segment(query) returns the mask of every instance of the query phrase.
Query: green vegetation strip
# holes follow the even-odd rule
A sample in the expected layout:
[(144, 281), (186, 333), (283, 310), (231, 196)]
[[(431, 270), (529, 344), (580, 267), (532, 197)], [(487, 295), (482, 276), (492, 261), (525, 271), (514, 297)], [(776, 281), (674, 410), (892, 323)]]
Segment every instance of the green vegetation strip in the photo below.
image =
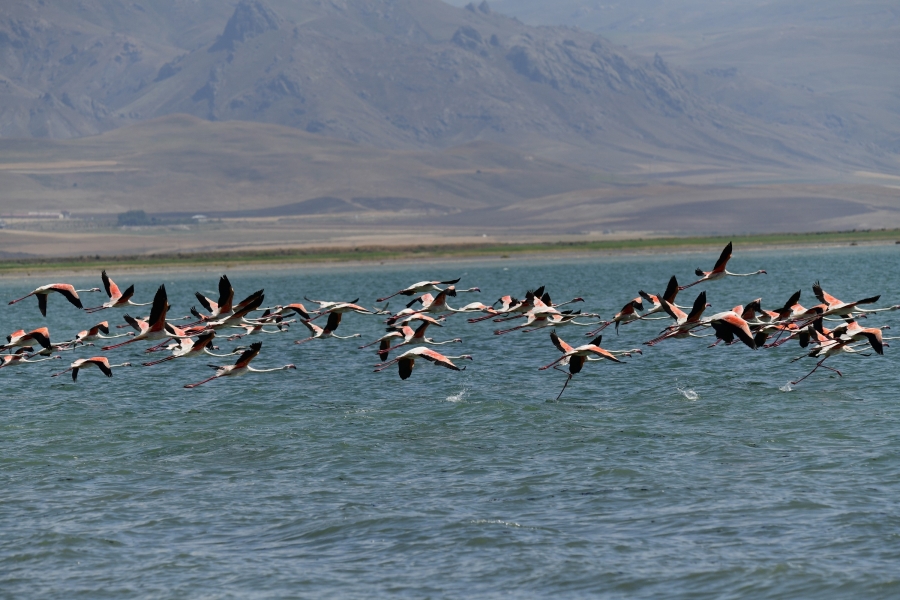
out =
[(400, 246), (371, 246), (348, 249), (334, 248), (316, 248), (257, 251), (179, 253), (138, 256), (132, 255), (106, 256), (102, 255), (56, 258), (34, 258), (8, 259), (0, 261), (0, 273), (53, 270), (81, 270), (110, 265), (140, 268), (175, 266), (187, 267), (226, 264), (232, 265), (262, 263), (308, 263), (365, 261), (369, 262), (424, 258), (470, 257), (494, 257), (507, 258), (515, 255), (563, 252), (578, 253), (597, 251), (648, 251), (717, 248), (732, 240), (736, 245), (757, 246), (846, 244), (894, 241), (900, 244), (900, 229), (811, 233), (728, 236), (645, 238), (617, 240), (495, 244), (467, 244)]

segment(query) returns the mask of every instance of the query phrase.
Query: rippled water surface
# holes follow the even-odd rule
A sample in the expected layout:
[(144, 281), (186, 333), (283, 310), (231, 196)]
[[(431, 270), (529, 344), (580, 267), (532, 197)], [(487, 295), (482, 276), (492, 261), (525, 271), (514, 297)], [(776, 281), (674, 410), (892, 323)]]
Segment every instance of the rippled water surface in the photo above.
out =
[[(896, 352), (829, 359), (845, 376), (822, 370), (795, 387), (785, 385), (812, 368), (811, 359), (789, 363), (801, 350), (795, 345), (754, 352), (743, 346), (707, 348), (709, 340), (669, 340), (622, 365), (591, 363), (573, 379), (559, 402), (553, 402), (566, 376), (536, 368), (559, 357), (546, 331), (493, 336), (494, 323), (468, 324), (456, 314), (433, 337), (465, 339), (442, 350), (475, 356), (463, 373), (418, 363), (411, 379), (401, 382), (395, 370), (373, 374), (374, 353), (356, 348), (383, 333), (379, 318), (348, 314), (338, 333), (360, 332), (361, 340), (321, 340), (295, 347), (306, 330), (297, 324), (287, 335), (258, 336), (264, 347), (253, 365), (260, 368), (296, 363), (299, 369), (220, 380), (190, 391), (181, 386), (209, 376), (206, 360), (178, 360), (154, 367), (121, 368), (108, 380), (95, 370), (84, 371), (77, 381), (48, 377), (74, 358), (1, 370), (4, 399), (0, 406), (0, 595), (12, 597), (355, 597), (580, 596), (602, 594), (612, 597), (897, 597), (900, 593), (900, 405)], [(583, 309), (612, 315), (640, 289), (661, 293), (670, 274), (689, 283), (694, 267), (710, 268), (718, 253), (523, 262), (456, 262), (352, 268), (237, 271), (229, 274), (240, 298), (265, 287), (267, 304), (302, 301), (302, 297), (372, 301), (420, 279), (463, 277), (460, 287), (480, 286), (484, 293), (459, 296), (453, 306), (546, 285), (555, 301), (584, 296)], [(705, 288), (716, 312), (761, 296), (765, 307), (774, 308), (800, 287), (804, 306), (814, 305), (810, 285), (819, 278), (826, 290), (845, 301), (882, 293), (881, 306), (900, 303), (900, 248), (886, 247), (736, 253), (729, 267), (741, 273), (765, 267), (770, 275), (714, 282), (682, 292), (683, 305)], [(48, 325), (58, 341), (104, 318), (121, 323), (119, 310), (86, 316), (56, 296), (43, 320), (33, 299), (0, 309), (5, 330)], [(213, 295), (219, 272), (138, 276), (110, 272), (119, 284), (136, 283), (136, 301), (149, 301), (158, 283), (166, 283), (174, 317), (188, 313), (195, 289)], [(603, 345), (611, 350), (639, 346), (661, 328), (649, 321), (606, 330)], [(4, 299), (21, 296), (45, 280), (0, 280)], [(109, 352), (113, 362), (144, 360), (142, 344)], [(868, 325), (899, 324), (900, 312), (868, 318)], [(584, 328), (570, 327), (558, 331), (569, 342), (583, 342)], [(72, 280), (79, 288), (100, 285), (99, 276)]]

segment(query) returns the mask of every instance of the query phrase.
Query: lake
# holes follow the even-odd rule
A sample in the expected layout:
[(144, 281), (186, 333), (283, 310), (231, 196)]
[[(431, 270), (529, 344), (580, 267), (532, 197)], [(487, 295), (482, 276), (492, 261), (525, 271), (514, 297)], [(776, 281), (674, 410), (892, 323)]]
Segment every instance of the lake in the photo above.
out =
[[(537, 368), (560, 357), (545, 331), (494, 336), (495, 322), (469, 324), (461, 314), (428, 333), (439, 340), (461, 336), (464, 342), (436, 349), (475, 357), (461, 373), (418, 362), (411, 378), (401, 382), (396, 369), (374, 374), (375, 352), (356, 349), (384, 333), (382, 318), (348, 313), (337, 333), (361, 333), (361, 339), (292, 343), (308, 334), (300, 323), (285, 334), (254, 336), (264, 346), (252, 366), (263, 369), (294, 362), (299, 369), (216, 380), (191, 391), (181, 386), (209, 377), (207, 362), (225, 364), (231, 359), (182, 359), (151, 367), (118, 368), (110, 380), (92, 368), (77, 379), (48, 377), (75, 358), (100, 354), (97, 347), (62, 353), (66, 359), (0, 370), (4, 391), (0, 414), (0, 589), (6, 597), (508, 597), (696, 598), (893, 597), (900, 595), (900, 391), (895, 348), (880, 356), (837, 356), (827, 362), (845, 376), (821, 369), (797, 386), (785, 385), (813, 368), (796, 343), (754, 351), (740, 344), (707, 348), (712, 339), (667, 340), (620, 364), (589, 362), (556, 402), (565, 374)], [(582, 295), (578, 308), (610, 317), (641, 290), (660, 294), (671, 274), (689, 284), (695, 267), (711, 268), (719, 252), (593, 257), (244, 270), (228, 273), (239, 299), (265, 287), (266, 305), (305, 302), (303, 296), (365, 304), (420, 280), (462, 277), (459, 287), (480, 286), (481, 294), (462, 294), (449, 303), (455, 307), (545, 285), (555, 302)], [(744, 252), (737, 246), (729, 268), (737, 273), (766, 269), (769, 275), (714, 281), (680, 292), (681, 305), (706, 289), (713, 314), (762, 296), (764, 308), (777, 308), (798, 288), (805, 307), (816, 304), (810, 287), (818, 279), (830, 294), (849, 301), (881, 293), (880, 307), (900, 303), (900, 248), (893, 245)], [(47, 325), (58, 342), (103, 319), (120, 324), (124, 309), (85, 315), (54, 294), (45, 320), (33, 298), (0, 309), (7, 332)], [(220, 270), (170, 274), (109, 274), (123, 288), (134, 282), (137, 302), (149, 302), (158, 284), (166, 283), (173, 316), (186, 315), (196, 290), (213, 297)], [(657, 334), (665, 322), (639, 322), (604, 331), (604, 348), (637, 348)], [(0, 280), (5, 300), (18, 298), (46, 280)], [(144, 362), (147, 342), (107, 352), (112, 362)], [(571, 326), (557, 332), (572, 345), (586, 343), (585, 328)], [(898, 325), (897, 312), (867, 318), (866, 326)], [(101, 286), (98, 275), (70, 279), (78, 287)], [(105, 294), (83, 294), (85, 307), (102, 303)], [(223, 351), (241, 343), (218, 340)]]

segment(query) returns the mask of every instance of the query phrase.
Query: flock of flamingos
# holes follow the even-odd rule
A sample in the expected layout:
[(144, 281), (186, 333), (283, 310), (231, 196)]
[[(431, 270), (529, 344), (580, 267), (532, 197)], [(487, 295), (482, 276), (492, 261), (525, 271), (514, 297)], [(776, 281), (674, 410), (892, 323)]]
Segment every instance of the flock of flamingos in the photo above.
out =
[[(842, 353), (870, 356), (869, 350), (881, 355), (888, 345), (880, 327), (863, 327), (858, 321), (871, 313), (899, 309), (900, 305), (881, 308), (863, 308), (879, 301), (879, 295), (845, 303), (827, 293), (817, 282), (812, 289), (818, 303), (808, 308), (799, 304), (800, 290), (772, 311), (764, 309), (759, 298), (726, 311), (703, 317), (707, 308), (706, 291), (700, 292), (688, 307), (677, 304), (678, 292), (699, 284), (716, 281), (730, 276), (743, 277), (766, 273), (762, 270), (741, 275), (725, 270), (733, 249), (729, 242), (711, 271), (696, 270), (697, 280), (681, 287), (673, 275), (663, 293), (655, 296), (642, 290), (611, 318), (561, 307), (584, 301), (580, 297), (555, 305), (543, 287), (526, 292), (521, 300), (507, 294), (489, 306), (477, 301), (455, 309), (447, 304), (448, 298), (463, 292), (478, 292), (479, 288), (456, 289), (459, 279), (447, 281), (422, 281), (375, 301), (379, 304), (399, 295), (413, 298), (404, 309), (392, 314), (384, 308), (367, 309), (356, 302), (305, 300), (318, 308), (308, 309), (301, 303), (263, 307), (264, 291), (260, 289), (236, 304), (228, 276), (220, 277), (217, 301), (196, 292), (197, 301), (207, 313), (191, 308), (192, 316), (175, 319), (166, 317), (170, 308), (164, 284), (159, 287), (151, 303), (133, 303), (134, 285), (123, 291), (102, 271), (103, 289), (77, 290), (69, 284), (45, 284), (9, 305), (36, 296), (41, 314), (46, 316), (49, 295), (56, 292), (87, 313), (133, 306), (151, 306), (148, 318), (138, 318), (125, 314), (121, 328), (131, 327), (134, 331), (112, 336), (108, 321), (102, 321), (63, 342), (52, 342), (48, 327), (14, 331), (0, 349), (0, 368), (61, 358), (59, 353), (115, 338), (128, 338), (101, 348), (108, 352), (136, 342), (152, 342), (146, 353), (169, 352), (165, 357), (143, 363), (147, 367), (178, 359), (238, 356), (233, 365), (208, 365), (214, 369), (212, 377), (183, 386), (190, 389), (220, 378), (297, 368), (292, 364), (270, 369), (255, 369), (249, 365), (260, 352), (263, 342), (255, 342), (226, 354), (214, 353), (216, 339), (236, 340), (262, 333), (285, 334), (297, 320), (309, 330), (309, 336), (294, 343), (299, 344), (330, 338), (358, 338), (360, 334), (342, 336), (335, 334), (345, 314), (353, 313), (385, 318), (386, 334), (359, 349), (377, 345), (376, 373), (397, 365), (401, 380), (409, 378), (418, 359), (456, 371), (464, 369), (452, 361), (472, 360), (472, 355), (448, 356), (428, 347), (463, 341), (459, 338), (438, 342), (426, 335), (430, 326), (440, 327), (455, 313), (475, 315), (468, 319), (469, 324), (487, 320), (515, 325), (493, 332), (497, 335), (546, 329), (560, 356), (540, 370), (556, 369), (568, 375), (556, 400), (586, 362), (605, 361), (617, 362), (642, 350), (611, 350), (601, 347), (603, 330), (612, 324), (617, 332), (620, 327), (641, 320), (666, 320), (670, 322), (646, 346), (692, 337), (715, 337), (713, 344), (744, 344), (752, 350), (777, 347), (794, 340), (804, 351), (793, 361), (813, 357), (815, 365), (809, 373), (790, 383), (797, 384), (821, 368), (843, 375), (824, 362)], [(74, 382), (82, 368), (94, 367), (110, 378), (115, 369), (132, 363), (111, 364), (105, 355), (77, 359), (53, 378), (70, 372)], [(568, 326), (590, 327), (588, 344), (569, 344), (556, 331)], [(98, 307), (84, 309), (78, 293), (105, 291), (109, 300)], [(322, 317), (325, 321), (324, 327), (314, 323)], [(189, 319), (190, 324), (174, 324)]]

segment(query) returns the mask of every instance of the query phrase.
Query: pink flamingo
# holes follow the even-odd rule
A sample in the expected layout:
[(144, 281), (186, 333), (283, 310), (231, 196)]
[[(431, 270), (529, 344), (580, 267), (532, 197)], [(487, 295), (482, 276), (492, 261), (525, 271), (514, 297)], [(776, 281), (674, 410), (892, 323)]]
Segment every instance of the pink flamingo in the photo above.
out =
[(254, 342), (250, 347), (242, 353), (234, 364), (225, 366), (207, 365), (216, 370), (215, 375), (197, 383), (185, 385), (184, 387), (189, 389), (197, 387), (218, 378), (244, 375), (250, 372), (259, 373), (279, 371), (283, 370), (296, 369), (295, 365), (289, 364), (280, 367), (268, 369), (255, 369), (249, 366), (250, 362), (258, 355), (261, 349), (262, 342)]
[(696, 269), (695, 273), (700, 279), (690, 284), (678, 288), (683, 290), (705, 281), (714, 281), (725, 278), (726, 276), (739, 277), (751, 276), (761, 274), (766, 274), (766, 270), (761, 270), (751, 273), (742, 274), (732, 273), (726, 270), (726, 266), (732, 254), (732, 242), (729, 242), (722, 252), (713, 269), (708, 272)]
[(46, 317), (47, 302), (49, 294), (54, 292), (59, 293), (65, 297), (72, 305), (79, 309), (84, 309), (77, 292), (99, 292), (101, 288), (96, 288), (77, 290), (73, 286), (68, 284), (57, 283), (55, 284), (50, 284), (39, 287), (25, 296), (9, 302), (9, 306), (32, 296), (36, 296), (38, 300), (38, 305), (42, 316)]
[(399, 375), (402, 380), (408, 379), (412, 372), (416, 359), (421, 358), (433, 363), (433, 364), (457, 371), (465, 370), (465, 367), (458, 367), (451, 360), (463, 360), (461, 359), (473, 360), (472, 355), (446, 356), (423, 346), (420, 346), (407, 351), (394, 359), (387, 362), (377, 364), (374, 372), (380, 372), (398, 363)]

